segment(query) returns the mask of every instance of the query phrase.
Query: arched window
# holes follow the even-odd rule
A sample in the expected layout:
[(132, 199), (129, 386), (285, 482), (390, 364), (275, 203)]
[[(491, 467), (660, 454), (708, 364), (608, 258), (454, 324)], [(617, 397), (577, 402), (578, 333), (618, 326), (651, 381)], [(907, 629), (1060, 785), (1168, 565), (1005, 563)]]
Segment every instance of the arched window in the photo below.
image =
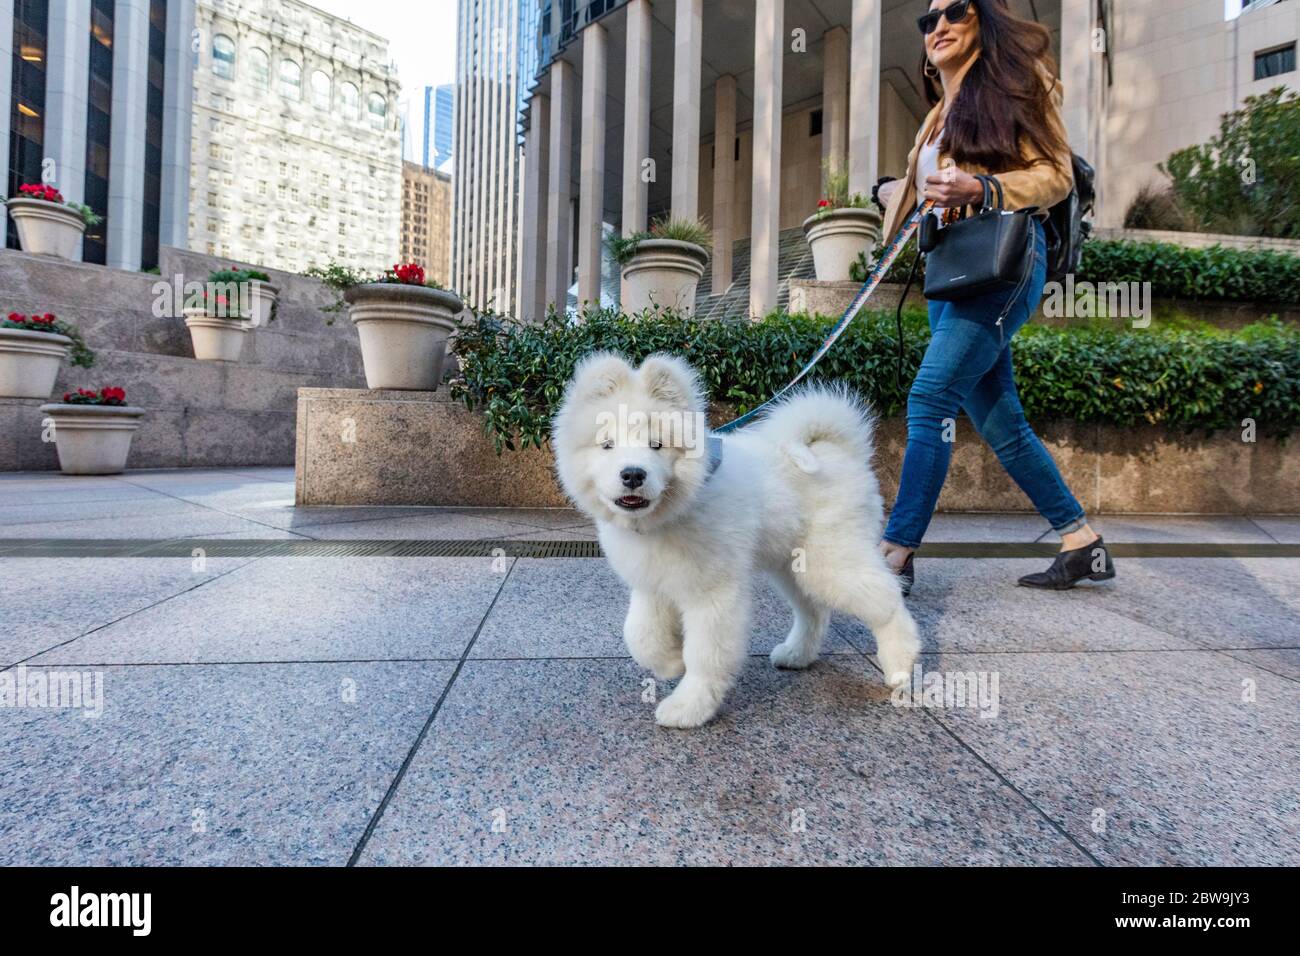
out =
[(263, 91), (269, 89), (269, 56), (265, 51), (258, 48), (254, 48), (249, 51), (249, 74), (254, 86)]
[(318, 109), (328, 111), (332, 106), (331, 97), (332, 82), (330, 76), (322, 71), (314, 71), (311, 78), (311, 93), (313, 105)]
[(343, 115), (348, 120), (355, 121), (359, 119), (359, 92), (357, 87), (349, 82), (344, 82), (340, 89), (340, 96)]
[(301, 67), (293, 60), (286, 59), (281, 62), (280, 73), (280, 95), (293, 100), (301, 100)]
[(368, 99), (368, 113), (370, 126), (375, 129), (384, 129), (386, 122), (386, 99), (381, 95), (373, 92)]
[(213, 71), (216, 76), (226, 79), (233, 79), (235, 66), (235, 43), (229, 36), (222, 34), (216, 34), (213, 39), (212, 47)]

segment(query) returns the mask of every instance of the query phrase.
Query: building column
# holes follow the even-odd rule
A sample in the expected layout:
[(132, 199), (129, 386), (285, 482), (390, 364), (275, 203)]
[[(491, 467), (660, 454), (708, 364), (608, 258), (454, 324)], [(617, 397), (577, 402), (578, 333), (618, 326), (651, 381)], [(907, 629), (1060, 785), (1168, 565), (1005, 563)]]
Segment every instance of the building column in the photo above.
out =
[(650, 156), (651, 5), (649, 0), (630, 0), (626, 8), (627, 29), (622, 198), (622, 235), (627, 236), (647, 228), (647, 217), (649, 184), (643, 180), (643, 164)]
[(735, 158), (737, 86), (735, 76), (721, 75), (715, 83), (715, 121), (712, 224), (713, 244), (712, 291), (714, 295), (721, 295), (732, 283), (734, 226)]
[(825, 32), (823, 40), (823, 160), (832, 168), (843, 170), (847, 156), (849, 103), (849, 34), (843, 27), (837, 26)]
[(589, 24), (582, 32), (583, 54), (581, 146), (579, 178), (579, 204), (578, 301), (600, 306), (605, 172), (606, 120), (606, 98), (608, 43), (607, 31), (599, 24)]
[(546, 301), (562, 312), (567, 309), (567, 292), (572, 280), (571, 187), (573, 104), (573, 69), (565, 60), (556, 58), (550, 69), (551, 89), (548, 179), (549, 183), (548, 208)]
[(676, 0), (673, 106), (672, 183), (672, 217), (693, 220), (699, 217), (699, 175), (703, 0)]
[[(11, 129), (12, 97), (12, 60), (14, 9), (13, 0), (0, 0), (0, 173), (4, 178), (3, 187), (7, 193), (9, 170), (9, 145)], [(0, 210), (0, 248), (4, 248), (7, 238), (8, 213)]]
[(160, 246), (170, 246), (183, 249), (188, 247), (188, 216), (189, 212), (193, 75), (197, 53), (191, 51), (191, 38), (195, 25), (195, 0), (172, 0), (167, 6), (164, 70), (161, 184), (159, 238)]
[(1060, 74), (1065, 96), (1062, 113), (1069, 141), (1073, 149), (1095, 164), (1096, 157), (1088, 154), (1090, 125), (1089, 120), (1090, 92), (1092, 88), (1092, 63), (1101, 55), (1094, 52), (1092, 35), (1093, 23), (1092, 0), (1061, 0), (1061, 51)]
[(518, 317), (524, 321), (539, 321), (546, 313), (547, 191), (547, 168), (549, 146), (548, 127), (550, 98), (542, 93), (531, 98), (530, 127), (525, 139), (523, 202), (521, 222), (521, 269)]
[(852, 32), (851, 37), (848, 165), (850, 193), (869, 194), (877, 178), (880, 110), (881, 31), (881, 0), (852, 0)]
[(755, 81), (754, 92), (750, 307), (751, 317), (762, 317), (776, 307), (779, 282), (779, 232), (784, 33), (784, 0), (756, 0)]
[(144, 194), (145, 131), (147, 120), (147, 81), (149, 18), (149, 0), (116, 0), (114, 16), (113, 63), (108, 216), (106, 242), (106, 266), (138, 271), (141, 262)]
[[(55, 184), (67, 201), (84, 201), (89, 64), (88, 53), (91, 16), (91, 0), (67, 0), (49, 5), (48, 37), (46, 72), (46, 114), (44, 118), (44, 155), (55, 162)], [(9, 101), (7, 97), (3, 105), (7, 112)], [(9, 70), (9, 61), (5, 62), (5, 71)]]

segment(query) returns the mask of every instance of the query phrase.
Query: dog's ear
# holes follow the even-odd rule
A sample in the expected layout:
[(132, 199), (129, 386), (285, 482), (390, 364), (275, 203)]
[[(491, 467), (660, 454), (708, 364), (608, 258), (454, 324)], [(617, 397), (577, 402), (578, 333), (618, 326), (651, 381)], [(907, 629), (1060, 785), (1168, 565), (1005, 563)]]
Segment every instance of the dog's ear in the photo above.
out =
[(704, 399), (698, 377), (692, 366), (681, 358), (666, 354), (654, 354), (645, 359), (639, 371), (644, 387), (652, 398), (679, 409), (699, 410), (703, 407)]
[(611, 395), (629, 382), (634, 370), (627, 361), (616, 353), (608, 352), (598, 352), (585, 357), (575, 369), (572, 388), (577, 396), (583, 400), (599, 399)]

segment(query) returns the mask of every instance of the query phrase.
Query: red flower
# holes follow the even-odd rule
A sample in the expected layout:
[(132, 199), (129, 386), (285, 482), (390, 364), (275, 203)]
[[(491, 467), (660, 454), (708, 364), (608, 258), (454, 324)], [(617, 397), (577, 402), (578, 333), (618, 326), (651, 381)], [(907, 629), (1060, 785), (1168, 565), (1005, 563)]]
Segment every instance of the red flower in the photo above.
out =
[(63, 402), (68, 403), (72, 397), (70, 392), (65, 392), (63, 396)]
[(119, 387), (106, 387), (101, 390), (100, 397), (107, 401), (124, 401), (125, 397), (125, 390)]
[(818, 208), (825, 208), (831, 206), (831, 202), (826, 199), (821, 199), (818, 204)]
[(398, 282), (405, 284), (423, 285), (425, 281), (425, 271), (421, 266), (415, 263), (395, 264), (392, 271)]
[(59, 190), (45, 184), (24, 184), (19, 187), (19, 192), (32, 198), (63, 204), (64, 200)]

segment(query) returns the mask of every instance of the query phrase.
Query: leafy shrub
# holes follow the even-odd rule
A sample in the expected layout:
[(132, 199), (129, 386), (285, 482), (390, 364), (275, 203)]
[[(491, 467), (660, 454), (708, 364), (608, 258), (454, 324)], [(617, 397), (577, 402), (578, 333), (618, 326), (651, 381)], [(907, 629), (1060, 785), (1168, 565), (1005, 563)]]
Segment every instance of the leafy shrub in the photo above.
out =
[(1242, 108), (1222, 115), (1219, 133), (1208, 142), (1176, 151), (1158, 168), (1169, 177), (1182, 206), (1190, 212), (1196, 228), (1206, 231), (1300, 239), (1300, 144), (1300, 95), (1281, 86), (1261, 95), (1247, 97)]
[(1170, 186), (1162, 188), (1148, 183), (1140, 189), (1130, 204), (1123, 221), (1124, 228), (1166, 231), (1189, 231), (1193, 229), (1192, 219), (1182, 206), (1177, 195)]
[[(1234, 334), (1200, 330), (1164, 332), (1101, 328), (1069, 329), (1030, 326), (1016, 336), (1013, 347), (1021, 399), (1031, 420), (1066, 420), (1129, 427), (1152, 423), (1182, 430), (1239, 428), (1243, 418), (1254, 418), (1260, 433), (1286, 435), (1300, 422), (1300, 332), (1277, 323), (1255, 325)], [(498, 450), (542, 445), (576, 362), (592, 351), (610, 349), (637, 361), (658, 350), (679, 354), (694, 364), (714, 401), (733, 404), (740, 413), (761, 404), (792, 378), (825, 338), (833, 320), (776, 313), (760, 322), (704, 320), (668, 313), (630, 317), (608, 310), (590, 310), (576, 323), (554, 313), (535, 325), (483, 314), (463, 323), (453, 346), (460, 363), (460, 377), (452, 383), (452, 395), (471, 409), (479, 409)], [(897, 415), (905, 408), (906, 390), (928, 343), (929, 330), (923, 313), (905, 312), (904, 377), (901, 389), (895, 377), (897, 340), (892, 313), (862, 313), (813, 373), (811, 378), (847, 382), (885, 416)]]

